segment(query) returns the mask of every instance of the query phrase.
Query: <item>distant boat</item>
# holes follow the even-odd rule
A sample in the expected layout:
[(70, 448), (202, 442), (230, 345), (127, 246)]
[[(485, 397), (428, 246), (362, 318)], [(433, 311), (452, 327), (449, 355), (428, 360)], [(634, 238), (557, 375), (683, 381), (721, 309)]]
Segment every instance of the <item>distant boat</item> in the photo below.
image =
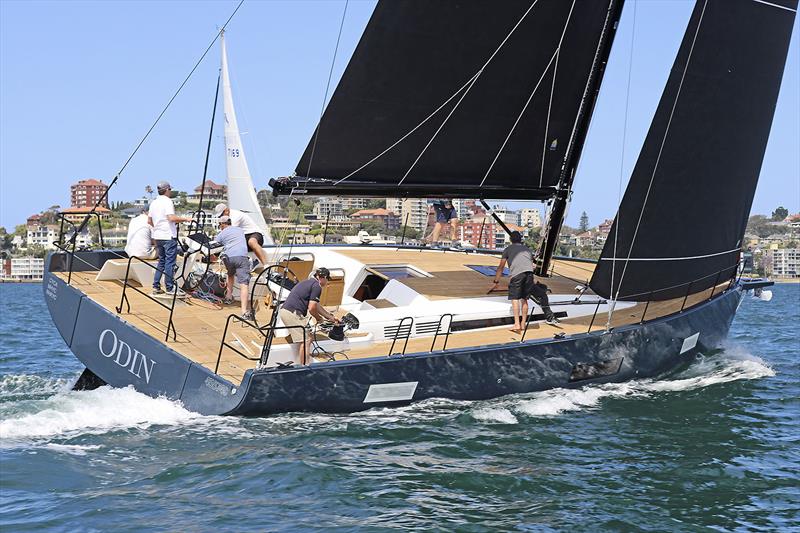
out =
[[(53, 253), (47, 263), (43, 290), (54, 321), (71, 350), (87, 366), (76, 387), (131, 386), (146, 394), (181, 400), (188, 409), (211, 414), (256, 415), (289, 411), (351, 412), (378, 406), (395, 406), (434, 397), (475, 400), (548, 389), (659, 376), (722, 344), (745, 291), (758, 291), (766, 301), (770, 280), (741, 279), (741, 244), (772, 121), (798, 1), (700, 0), (694, 9), (659, 104), (599, 261), (554, 257), (580, 155), (622, 9), (621, 0), (472, 2), (380, 1), (293, 175), (270, 181), (275, 194), (539, 199), (550, 203), (535, 269), (551, 290), (551, 304), (560, 324), (546, 323), (542, 308), (533, 299), (525, 331), (510, 332), (511, 313), (505, 290), (489, 291), (500, 252), (368, 244), (295, 246), (291, 240), (268, 248), (275, 261), (252, 283), (250, 299), (260, 304), (254, 323), (242, 320), (233, 306), (222, 312), (192, 298), (180, 306), (160, 306), (136, 287), (137, 275), (144, 286), (152, 272), (134, 259), (120, 260), (110, 251)], [(346, 317), (346, 328), (315, 327), (313, 361), (304, 365), (276, 315), (288, 289), (323, 265), (333, 274), (320, 302)], [(230, 203), (253, 210), (255, 195), (239, 143), (229, 86), (224, 80)]]
[(384, 236), (380, 234), (370, 235), (366, 230), (359, 230), (355, 236), (344, 236), (343, 239), (346, 244), (372, 244), (393, 245), (397, 244), (396, 238)]

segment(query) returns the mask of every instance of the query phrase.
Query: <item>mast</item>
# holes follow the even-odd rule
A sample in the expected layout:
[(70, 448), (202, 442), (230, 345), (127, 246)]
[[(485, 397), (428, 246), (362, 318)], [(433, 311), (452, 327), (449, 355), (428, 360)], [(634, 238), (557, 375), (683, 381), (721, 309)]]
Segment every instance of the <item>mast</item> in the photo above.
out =
[(536, 274), (540, 276), (547, 276), (547, 272), (558, 242), (559, 235), (566, 215), (567, 209), (572, 193), (572, 187), (594, 107), (596, 102), (623, 6), (625, 0), (612, 0), (609, 5), (602, 35), (599, 41), (592, 68), (588, 79), (579, 111), (566, 153), (546, 225), (546, 229), (539, 247), (535, 261), (537, 265)]
[(221, 69), (223, 97), (224, 125), (224, 137), (225, 141), (228, 206), (232, 209), (237, 209), (248, 214), (263, 233), (266, 244), (273, 244), (268, 225), (261, 211), (243, 148), (234, 107), (229, 75), (224, 30), (220, 34), (222, 56)]

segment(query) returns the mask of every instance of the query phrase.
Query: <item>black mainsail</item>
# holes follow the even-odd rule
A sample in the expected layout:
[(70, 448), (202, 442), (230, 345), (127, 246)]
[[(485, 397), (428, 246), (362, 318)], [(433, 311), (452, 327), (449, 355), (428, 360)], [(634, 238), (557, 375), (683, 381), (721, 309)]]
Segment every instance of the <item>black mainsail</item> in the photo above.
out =
[(618, 0), (508, 0), (499, 3), (467, 1), (383, 0), (377, 6), (327, 108), (298, 165), (293, 178), (271, 182), (276, 193), (294, 193), (375, 196), (436, 196), (528, 199), (553, 198), (562, 177), (566, 157), (580, 153), (569, 149), (588, 127), (588, 120), (580, 121), (591, 76), (599, 77), (596, 62), (606, 60), (610, 46), (609, 29), (614, 27), (622, 3)]
[(696, 4), (666, 86), (590, 285), (598, 295), (617, 300), (662, 300), (704, 290), (734, 275), (775, 109), (798, 0), (699, 0)]

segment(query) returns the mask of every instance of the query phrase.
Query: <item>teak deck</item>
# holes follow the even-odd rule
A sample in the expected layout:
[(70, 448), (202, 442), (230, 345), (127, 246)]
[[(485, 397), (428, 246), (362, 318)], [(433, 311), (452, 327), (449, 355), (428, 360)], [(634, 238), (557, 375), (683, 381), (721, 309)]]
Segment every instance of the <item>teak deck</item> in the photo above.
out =
[[(402, 250), (342, 250), (337, 252), (370, 265), (410, 264), (433, 275), (429, 278), (407, 278), (401, 281), (432, 299), (442, 299), (486, 296), (491, 278), (477, 272), (465, 265), (497, 266), (499, 258), (495, 256), (450, 252)], [(191, 360), (213, 371), (216, 365), (226, 321), (231, 313), (239, 314), (239, 302), (221, 309), (203, 300), (188, 298), (177, 303), (172, 317), (177, 339), (168, 339), (167, 346)], [(231, 322), (226, 339), (228, 343), (236, 345), (240, 351), (252, 354), (253, 360), (245, 359), (231, 349), (223, 349), (218, 374), (234, 383), (239, 383), (247, 369), (255, 367), (264, 338), (259, 332), (238, 322)], [(132, 310), (124, 306), (118, 317), (159, 341), (164, 343), (169, 311), (134, 290), (127, 290), (126, 294)], [(95, 281), (97, 272), (72, 272), (72, 285), (110, 312), (117, 314), (116, 308), (120, 303), (123, 283), (119, 281)], [(519, 342), (522, 335), (508, 331), (508, 326), (499, 326), (449, 334), (447, 349)], [(545, 281), (554, 293), (573, 294), (576, 283), (587, 283), (595, 264), (557, 260), (554, 267), (555, 275)], [(684, 304), (684, 297), (658, 302), (642, 303), (614, 314), (612, 328), (640, 322), (646, 306), (646, 318), (651, 319), (678, 312)], [(558, 333), (575, 334), (587, 332), (592, 319), (590, 315), (586, 317), (563, 320), (561, 324), (553, 326), (542, 323), (531, 323), (525, 335), (525, 340), (550, 338)], [(391, 340), (347, 351), (349, 359), (389, 355)], [(433, 337), (410, 338), (405, 353), (431, 351)], [(701, 302), (710, 296), (712, 288), (689, 296), (685, 303), (686, 308)], [(271, 310), (262, 305), (256, 312), (260, 324), (268, 323)], [(598, 316), (591, 327), (591, 332), (605, 329), (606, 315)], [(398, 339), (394, 349), (395, 354), (402, 351), (405, 339)], [(442, 349), (445, 335), (439, 335), (434, 349)], [(722, 291), (727, 282), (714, 289), (715, 294)], [(276, 337), (273, 344), (284, 344), (284, 339)], [(66, 281), (66, 273), (56, 274)]]

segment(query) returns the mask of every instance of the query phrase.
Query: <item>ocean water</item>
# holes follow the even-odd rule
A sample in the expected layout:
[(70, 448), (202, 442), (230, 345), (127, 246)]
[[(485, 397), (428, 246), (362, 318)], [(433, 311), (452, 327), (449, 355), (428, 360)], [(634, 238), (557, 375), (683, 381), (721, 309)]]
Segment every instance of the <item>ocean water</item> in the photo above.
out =
[(377, 531), (400, 530), (469, 531), (612, 531), (800, 530), (800, 285), (777, 285), (770, 303), (747, 298), (743, 303), (724, 350), (702, 355), (689, 367), (662, 378), (514, 396), (479, 402), (433, 400), (400, 409), (377, 409), (353, 415), (290, 414), (257, 419), (198, 416), (172, 401), (148, 398), (130, 389), (69, 390), (81, 369), (52, 326), (39, 286), (0, 284), (0, 531), (113, 531)]

